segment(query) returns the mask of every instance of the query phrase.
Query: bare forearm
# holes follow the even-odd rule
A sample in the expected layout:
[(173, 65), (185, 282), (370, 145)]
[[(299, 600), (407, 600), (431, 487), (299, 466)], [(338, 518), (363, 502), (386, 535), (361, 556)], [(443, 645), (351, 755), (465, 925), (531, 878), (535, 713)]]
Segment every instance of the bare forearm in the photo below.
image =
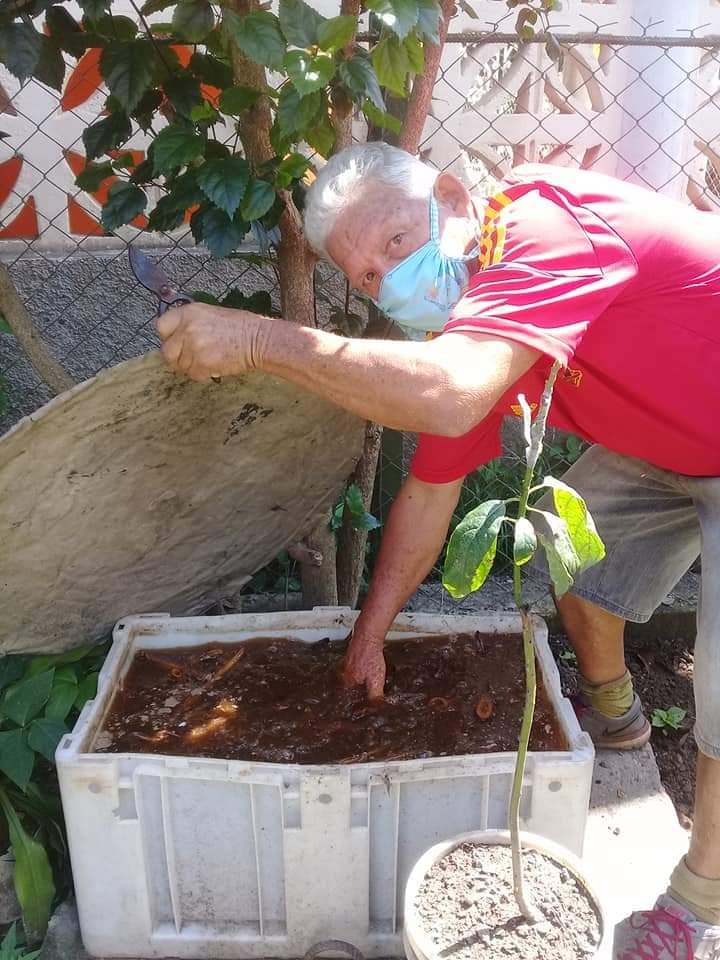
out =
[(445, 435), (460, 435), (470, 429), (489, 412), (501, 392), (530, 367), (534, 358), (528, 350), (526, 364), (518, 363), (517, 348), (507, 342), (486, 338), (484, 342), (461, 335), (450, 335), (429, 343), (376, 340), (347, 339), (313, 329), (294, 326), (281, 321), (270, 321), (262, 332), (259, 367), (267, 372), (289, 380), (365, 418), (396, 429)]
[(458, 501), (462, 480), (440, 485), (427, 484), (410, 476), (399, 493), (389, 515), (370, 588), (356, 627), (356, 632), (382, 643), (395, 617), (432, 568), (442, 548), (451, 517)]

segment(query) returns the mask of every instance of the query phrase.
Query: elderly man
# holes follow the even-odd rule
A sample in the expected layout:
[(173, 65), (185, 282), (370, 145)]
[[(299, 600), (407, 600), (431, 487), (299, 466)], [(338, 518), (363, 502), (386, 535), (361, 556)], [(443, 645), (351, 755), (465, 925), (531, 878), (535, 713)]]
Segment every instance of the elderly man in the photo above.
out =
[(412, 468), (388, 519), (375, 573), (347, 654), (346, 681), (367, 686), (370, 697), (382, 697), (385, 672), (383, 642), (391, 623), (440, 553), (465, 475), (500, 452), (499, 427), (521, 391), (536, 405), (552, 360), (563, 363), (549, 420), (595, 443), (569, 472), (569, 482), (585, 496), (606, 545), (607, 559), (581, 576), (557, 605), (582, 675), (578, 716), (598, 746), (632, 749), (645, 743), (651, 733), (624, 662), (624, 620), (644, 622), (702, 551), (703, 591), (695, 656), (696, 734), (699, 752), (695, 821), (690, 848), (653, 910), (632, 917), (617, 931), (617, 960), (679, 960), (720, 958), (720, 432), (716, 420), (720, 391), (720, 219), (599, 174), (540, 166), (519, 167), (494, 196), (472, 197), (460, 181), (382, 143), (349, 148), (327, 162), (308, 194), (305, 218), (307, 238), (316, 251), (338, 265), (358, 290), (409, 331), (411, 342), (353, 340), (241, 312), (196, 303), (168, 313), (159, 322), (165, 357), (174, 369), (198, 380), (259, 370), (291, 380), (365, 418), (421, 435)]

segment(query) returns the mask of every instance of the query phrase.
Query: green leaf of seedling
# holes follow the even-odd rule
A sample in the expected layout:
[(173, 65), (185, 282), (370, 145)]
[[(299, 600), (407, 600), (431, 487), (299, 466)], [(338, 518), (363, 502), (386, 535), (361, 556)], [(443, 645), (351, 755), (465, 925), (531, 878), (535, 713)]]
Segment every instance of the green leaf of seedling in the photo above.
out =
[(14, 881), (17, 897), (22, 909), (24, 924), (29, 938), (33, 940), (41, 940), (44, 936), (47, 926), (55, 893), (55, 888), (48, 856), (43, 846), (26, 832), (5, 791), (0, 788), (0, 802), (7, 821), (10, 841), (15, 859), (15, 874)]
[(248, 222), (259, 219), (271, 209), (275, 201), (276, 193), (272, 185), (262, 180), (254, 179), (250, 185), (242, 201), (241, 210), (243, 219)]
[(112, 95), (115, 96), (126, 112), (131, 113), (145, 92), (150, 86), (156, 72), (157, 55), (151, 41), (144, 39), (136, 39), (128, 41), (112, 41), (103, 49), (99, 64), (101, 73)]
[(204, 140), (192, 130), (180, 125), (171, 125), (161, 130), (155, 139), (153, 145), (154, 174), (167, 174), (189, 163), (203, 154), (204, 148)]
[(513, 558), (515, 563), (519, 566), (523, 565), (529, 561), (533, 556), (537, 548), (537, 539), (533, 525), (525, 516), (517, 519), (514, 528), (514, 537)]
[(53, 718), (45, 717), (36, 719), (29, 725), (28, 736), (28, 745), (51, 763), (54, 762), (55, 751), (60, 740), (67, 730), (63, 722)]
[(261, 11), (241, 16), (226, 8), (224, 12), (224, 27), (242, 50), (251, 60), (276, 70), (281, 68), (286, 49), (286, 43), (277, 17), (268, 11)]
[(331, 56), (323, 54), (314, 56), (304, 50), (292, 50), (287, 53), (283, 61), (283, 66), (288, 76), (301, 96), (323, 89), (327, 86), (335, 71), (335, 62)]
[(224, 90), (220, 98), (219, 106), (222, 113), (232, 116), (237, 116), (254, 105), (260, 97), (260, 92), (251, 88), (242, 86), (234, 86)]
[(24, 726), (27, 722), (38, 715), (49, 699), (53, 683), (54, 671), (52, 669), (13, 684), (5, 692), (0, 703), (2, 714), (20, 726)]
[(343, 48), (353, 40), (357, 29), (357, 17), (350, 15), (340, 15), (327, 20), (318, 29), (318, 45), (323, 51), (334, 52)]
[(374, 12), (384, 25), (396, 35), (402, 41), (418, 23), (419, 17), (419, 9), (417, 0), (367, 0), (366, 4), (368, 8)]
[(0, 334), (4, 334), (13, 335), (13, 331), (10, 325), (7, 321), (3, 313), (0, 310)]
[(677, 706), (672, 706), (667, 711), (667, 718), (670, 725), (675, 729), (679, 729), (687, 714), (687, 710)]
[(280, 0), (279, 7), (279, 22), (281, 31), (289, 44), (303, 48), (308, 48), (318, 44), (320, 27), (327, 22), (318, 12), (302, 0)]
[(108, 232), (112, 232), (118, 228), (129, 223), (137, 216), (143, 212), (147, 203), (147, 197), (143, 190), (131, 183), (124, 181), (113, 184), (110, 188), (107, 201), (102, 211), (101, 218), (103, 226)]
[(27, 745), (25, 733), (22, 729), (14, 729), (8, 731), (0, 732), (0, 771), (21, 789), (25, 789), (30, 780), (35, 762), (33, 751)]
[[(545, 550), (549, 571), (557, 596), (561, 596), (567, 592), (574, 582), (574, 575), (573, 571), (576, 561), (571, 560), (574, 553), (571, 546), (568, 551), (569, 540), (561, 534), (556, 535), (553, 530), (553, 535), (549, 537), (542, 533), (537, 534), (539, 541)], [(546, 517), (552, 517), (556, 522), (558, 518), (548, 513)]]
[(206, 197), (231, 218), (238, 209), (246, 191), (250, 175), (250, 169), (248, 163), (244, 159), (236, 157), (206, 161), (197, 172), (196, 176), (198, 184)]
[(193, 43), (201, 43), (215, 26), (215, 18), (211, 4), (206, 0), (180, 0), (174, 11), (172, 21), (173, 30), (183, 39)]
[(505, 501), (497, 500), (489, 500), (467, 514), (454, 530), (448, 545), (443, 573), (443, 585), (454, 598), (459, 599), (479, 589), (485, 581), (494, 561), (497, 545), (497, 536), (506, 513)]
[(582, 497), (564, 482), (551, 477), (545, 477), (542, 484), (552, 489), (555, 507), (559, 516), (564, 520), (567, 527), (568, 535), (578, 559), (578, 565), (575, 573), (579, 573), (603, 559), (605, 555), (604, 545), (598, 534), (593, 520)]

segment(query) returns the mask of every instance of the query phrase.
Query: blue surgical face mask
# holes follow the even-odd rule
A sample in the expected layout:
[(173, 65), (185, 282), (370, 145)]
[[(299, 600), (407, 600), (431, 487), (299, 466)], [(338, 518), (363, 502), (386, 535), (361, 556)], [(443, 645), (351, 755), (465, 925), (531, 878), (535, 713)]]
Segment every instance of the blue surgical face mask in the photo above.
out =
[(443, 253), (440, 246), (438, 206), (435, 197), (431, 194), (430, 205), (430, 239), (422, 246), (387, 273), (383, 278), (376, 303), (380, 310), (400, 325), (411, 339), (422, 339), (426, 333), (441, 330), (469, 282), (469, 273), (467, 262), (478, 257), (477, 247), (469, 254), (459, 257), (452, 257)]

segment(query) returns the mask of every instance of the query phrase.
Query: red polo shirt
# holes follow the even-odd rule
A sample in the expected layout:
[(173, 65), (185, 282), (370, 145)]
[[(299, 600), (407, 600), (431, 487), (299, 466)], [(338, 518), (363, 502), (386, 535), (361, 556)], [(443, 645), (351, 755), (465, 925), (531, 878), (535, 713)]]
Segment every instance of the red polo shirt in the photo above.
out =
[(460, 439), (421, 435), (411, 471), (419, 479), (440, 484), (463, 476), (501, 453), (499, 431), (503, 416), (519, 412), (516, 395), (522, 392), (536, 406), (553, 358), (565, 365), (557, 381), (549, 422), (618, 453), (640, 458), (671, 471), (696, 476), (720, 476), (720, 218), (633, 185), (591, 172), (541, 165), (518, 167), (487, 205), (478, 270), (443, 331), (480, 333), (512, 340), (541, 351), (543, 357), (500, 398), (490, 415)]

